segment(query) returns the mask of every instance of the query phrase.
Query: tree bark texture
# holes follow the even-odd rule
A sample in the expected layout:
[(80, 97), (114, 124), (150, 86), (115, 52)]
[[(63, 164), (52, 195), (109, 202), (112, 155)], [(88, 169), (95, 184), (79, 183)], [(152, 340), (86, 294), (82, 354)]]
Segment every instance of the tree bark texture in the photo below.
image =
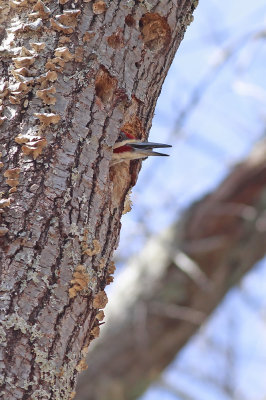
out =
[(123, 163), (109, 169), (113, 145), (122, 126), (141, 139), (145, 137), (150, 128), (155, 105), (164, 79), (187, 26), (191, 21), (196, 1), (182, 0), (177, 1), (71, 0), (0, 0), (1, 39), (0, 88), (0, 153), (1, 270), (0, 305), (1, 317), (0, 392), (3, 399), (73, 399), (76, 374), (85, 367), (84, 357), (90, 341), (99, 334), (100, 309), (106, 305), (107, 297), (104, 288), (113, 279), (112, 255), (118, 240), (121, 213), (127, 192), (135, 183), (139, 167), (139, 162)]
[(76, 400), (134, 400), (154, 381), (206, 319), (230, 288), (235, 284), (264, 256), (266, 248), (266, 218), (265, 214), (266, 194), (266, 141), (258, 146), (247, 160), (237, 166), (215, 191), (190, 207), (185, 213), (182, 219), (156, 238), (151, 239), (139, 256), (128, 265), (115, 282), (106, 311), (106, 324), (99, 339), (95, 342), (88, 355), (89, 365), (87, 371), (80, 376)]

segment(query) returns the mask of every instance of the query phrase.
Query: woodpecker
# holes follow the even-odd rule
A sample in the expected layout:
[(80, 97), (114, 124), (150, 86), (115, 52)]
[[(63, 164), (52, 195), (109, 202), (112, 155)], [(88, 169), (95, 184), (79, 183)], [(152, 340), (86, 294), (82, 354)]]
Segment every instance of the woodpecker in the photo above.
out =
[(145, 142), (135, 138), (132, 134), (124, 131), (121, 131), (117, 140), (113, 148), (113, 154), (111, 162), (111, 166), (124, 161), (128, 161), (138, 159), (143, 159), (149, 156), (168, 156), (168, 154), (161, 153), (152, 151), (155, 148), (165, 148), (172, 147), (171, 145), (156, 143), (149, 142)]

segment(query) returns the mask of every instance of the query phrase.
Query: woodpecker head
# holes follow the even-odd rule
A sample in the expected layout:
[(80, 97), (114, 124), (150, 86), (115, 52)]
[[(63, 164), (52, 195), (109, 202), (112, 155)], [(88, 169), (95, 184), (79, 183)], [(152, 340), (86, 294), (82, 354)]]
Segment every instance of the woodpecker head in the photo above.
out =
[(138, 159), (143, 159), (149, 156), (168, 156), (168, 154), (161, 153), (152, 151), (155, 148), (164, 148), (171, 147), (171, 145), (157, 143), (145, 142), (135, 138), (132, 134), (124, 131), (121, 131), (119, 136), (113, 148), (113, 155), (111, 165), (115, 165), (116, 164), (124, 161), (128, 161)]

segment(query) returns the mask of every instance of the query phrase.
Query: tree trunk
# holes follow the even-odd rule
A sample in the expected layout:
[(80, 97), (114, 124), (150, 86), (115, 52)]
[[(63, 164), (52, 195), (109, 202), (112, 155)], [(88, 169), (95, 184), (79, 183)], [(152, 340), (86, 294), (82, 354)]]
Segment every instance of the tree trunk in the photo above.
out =
[(259, 144), (257, 148), (247, 160), (236, 167), (214, 192), (193, 205), (186, 211), (181, 220), (157, 237), (151, 239), (137, 259), (131, 261), (126, 269), (124, 269), (114, 284), (106, 314), (107, 318), (101, 336), (88, 354), (89, 369), (80, 376), (76, 400), (132, 400), (138, 398), (149, 385), (154, 381), (206, 319), (231, 287), (265, 255), (266, 243), (265, 197), (266, 189), (266, 142)]
[(164, 79), (187, 25), (191, 20), (196, 1), (124, 1), (56, 0), (0, 0), (1, 76), (0, 96), (1, 152), (0, 200), (1, 282), (0, 294), (1, 306), (1, 372), (0, 376), (1, 396), (5, 399), (73, 399), (76, 374), (85, 367), (84, 357), (90, 341), (99, 334), (100, 309), (106, 305), (107, 299), (104, 288), (113, 278), (112, 253), (117, 244), (124, 201), (129, 188), (135, 184), (140, 162), (123, 163), (109, 169), (113, 146), (121, 127), (125, 127), (138, 137), (144, 138), (150, 128), (155, 105)]

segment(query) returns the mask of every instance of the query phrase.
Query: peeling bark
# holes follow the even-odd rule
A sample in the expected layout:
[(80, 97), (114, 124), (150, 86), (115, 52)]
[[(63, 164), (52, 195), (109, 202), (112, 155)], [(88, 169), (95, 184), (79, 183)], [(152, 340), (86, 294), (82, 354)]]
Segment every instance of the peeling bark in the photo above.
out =
[(128, 190), (135, 184), (140, 164), (136, 162), (121, 164), (109, 170), (112, 148), (121, 127), (127, 125), (138, 137), (145, 137), (150, 128), (155, 105), (164, 79), (187, 25), (191, 21), (196, 2), (186, 1), (105, 1), (0, 0), (0, 37), (2, 41), (0, 49), (0, 123), (1, 127), (0, 146), (0, 181), (1, 191), (0, 208), (1, 280), (0, 295), (1, 325), (0, 329), (1, 355), (0, 393), (4, 399), (72, 399), (77, 373), (85, 368), (84, 358), (90, 341), (99, 334), (99, 326), (102, 315), (99, 311), (106, 303), (105, 285), (112, 280), (112, 253), (117, 244), (124, 201)]
[(237, 166), (224, 181), (209, 195), (191, 206), (179, 221), (156, 238), (152, 238), (137, 258), (131, 261), (115, 282), (106, 311), (106, 323), (100, 337), (94, 344), (88, 355), (89, 369), (80, 376), (76, 400), (132, 400), (138, 398), (159, 375), (220, 302), (229, 289), (234, 285), (266, 254), (266, 220), (265, 213), (266, 191), (266, 141), (258, 145), (249, 158)]

